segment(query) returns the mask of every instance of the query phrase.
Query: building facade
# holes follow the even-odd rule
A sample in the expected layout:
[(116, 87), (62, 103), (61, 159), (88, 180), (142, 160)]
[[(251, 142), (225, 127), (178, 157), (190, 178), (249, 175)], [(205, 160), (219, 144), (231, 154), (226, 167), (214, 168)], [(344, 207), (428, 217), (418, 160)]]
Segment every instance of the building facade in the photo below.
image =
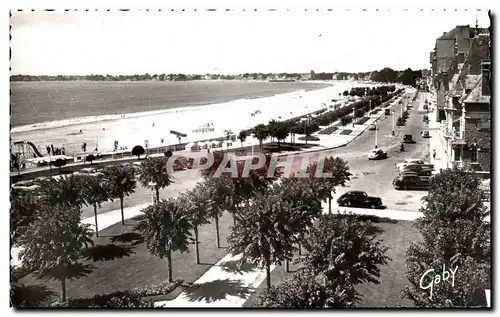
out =
[(444, 138), (447, 166), (451, 167), (455, 165), (479, 172), (489, 173), (491, 161), (491, 109), (490, 105), (491, 97), (490, 83), (491, 79), (490, 53), (491, 47), (489, 34), (483, 30), (470, 39), (470, 47), (466, 53), (463, 47), (456, 51), (455, 59), (451, 62), (447, 72), (442, 72), (435, 77), (437, 82), (437, 103), (441, 103), (440, 113), (444, 112), (444, 120), (441, 115), (441, 127)]

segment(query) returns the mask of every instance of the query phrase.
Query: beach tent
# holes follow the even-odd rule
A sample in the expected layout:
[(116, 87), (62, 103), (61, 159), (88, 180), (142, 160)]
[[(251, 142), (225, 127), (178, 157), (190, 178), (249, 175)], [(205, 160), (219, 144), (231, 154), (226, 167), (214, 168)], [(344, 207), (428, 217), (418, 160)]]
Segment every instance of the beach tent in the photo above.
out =
[(191, 142), (187, 144), (186, 147), (187, 150), (191, 150), (193, 152), (199, 151), (200, 149), (200, 145), (196, 142)]
[(215, 140), (210, 140), (209, 143), (211, 148), (215, 148), (219, 147), (219, 142), (218, 142)]

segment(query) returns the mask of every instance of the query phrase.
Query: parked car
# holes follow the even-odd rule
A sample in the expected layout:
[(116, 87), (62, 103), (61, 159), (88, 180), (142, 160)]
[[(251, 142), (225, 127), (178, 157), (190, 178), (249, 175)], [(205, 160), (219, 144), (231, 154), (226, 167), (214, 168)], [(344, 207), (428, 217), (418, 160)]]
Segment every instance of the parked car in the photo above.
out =
[(391, 109), (385, 109), (385, 115), (391, 115)]
[(39, 188), (40, 186), (36, 184), (33, 180), (28, 180), (24, 181), (21, 181), (17, 182), (11, 186), (12, 190), (14, 193), (29, 192), (33, 191)]
[(414, 141), (412, 135), (410, 134), (406, 134), (405, 136), (404, 134), (403, 141), (405, 143), (416, 143), (416, 141)]
[(342, 195), (337, 199), (338, 206), (344, 206), (364, 208), (370, 208), (374, 209), (382, 207), (382, 202), (381, 198), (377, 197), (368, 196), (366, 192), (360, 191), (349, 191)]
[(424, 110), (427, 110), (428, 109), (428, 105), (426, 103), (423, 107)]
[(429, 122), (429, 120), (428, 115), (424, 115), (423, 117), (423, 121), (427, 123)]
[(376, 127), (378, 126), (374, 124), (370, 124), (369, 129), (369, 130), (373, 131), (379, 129)]
[(412, 165), (407, 165), (400, 169), (400, 173), (402, 173), (406, 171), (417, 172), (415, 173), (420, 173), (425, 170), (431, 170), (431, 172), (434, 168), (435, 167), (431, 164), (410, 164)]
[(412, 164), (430, 164), (425, 162), (421, 159), (417, 159), (415, 158), (413, 159), (407, 159), (401, 163), (396, 164), (396, 168), (399, 170), (400, 170), (405, 166)]
[(422, 138), (430, 138), (430, 136), (429, 131), (425, 130), (427, 131), (423, 131), (422, 136)]
[(97, 177), (95, 176), (100, 176), (105, 175), (101, 172), (100, 172), (95, 168), (85, 168), (73, 173), (73, 175), (78, 176), (92, 176)]
[(401, 189), (405, 190), (414, 189), (428, 189), (429, 185), (429, 181), (425, 180), (418, 176), (414, 175), (400, 175), (393, 180), (393, 185), (396, 190), (401, 190)]
[(387, 153), (384, 151), (380, 149), (372, 149), (368, 154), (368, 159), (370, 160), (374, 160), (387, 158)]

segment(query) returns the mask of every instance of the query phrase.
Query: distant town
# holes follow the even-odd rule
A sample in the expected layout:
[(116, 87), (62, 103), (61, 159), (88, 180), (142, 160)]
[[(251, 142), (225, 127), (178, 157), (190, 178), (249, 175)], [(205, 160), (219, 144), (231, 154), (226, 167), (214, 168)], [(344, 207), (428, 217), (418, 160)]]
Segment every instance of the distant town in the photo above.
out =
[(419, 70), (415, 71), (410, 68), (403, 71), (397, 71), (389, 68), (385, 68), (379, 71), (365, 72), (358, 73), (336, 72), (331, 73), (323, 72), (317, 73), (313, 70), (308, 73), (248, 73), (233, 75), (211, 74), (199, 75), (201, 74), (144, 74), (122, 75), (99, 75), (95, 74), (87, 75), (42, 75), (38, 76), (30, 75), (11, 75), (10, 80), (14, 82), (25, 81), (179, 81), (202, 80), (244, 80), (281, 81), (328, 80), (355, 80), (385, 82), (398, 82), (409, 85), (413, 85), (416, 78), (421, 78), (429, 75), (429, 70)]

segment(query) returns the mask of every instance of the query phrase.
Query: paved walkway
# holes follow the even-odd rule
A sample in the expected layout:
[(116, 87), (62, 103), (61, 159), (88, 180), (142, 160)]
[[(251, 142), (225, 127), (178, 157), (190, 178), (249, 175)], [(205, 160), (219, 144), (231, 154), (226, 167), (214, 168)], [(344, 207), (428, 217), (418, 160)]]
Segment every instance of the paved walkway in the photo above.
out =
[[(430, 136), (431, 136), (429, 140), (430, 144), (430, 163), (434, 164), (436, 173), (441, 169), (446, 169), (446, 156), (444, 148), (444, 141), (443, 137), (441, 133), (441, 126), (440, 122), (436, 122), (437, 109), (433, 110), (435, 111), (429, 112), (428, 116), (429, 120), (429, 132)], [(433, 158), (433, 150), (437, 151), (436, 152), (436, 158)]]

